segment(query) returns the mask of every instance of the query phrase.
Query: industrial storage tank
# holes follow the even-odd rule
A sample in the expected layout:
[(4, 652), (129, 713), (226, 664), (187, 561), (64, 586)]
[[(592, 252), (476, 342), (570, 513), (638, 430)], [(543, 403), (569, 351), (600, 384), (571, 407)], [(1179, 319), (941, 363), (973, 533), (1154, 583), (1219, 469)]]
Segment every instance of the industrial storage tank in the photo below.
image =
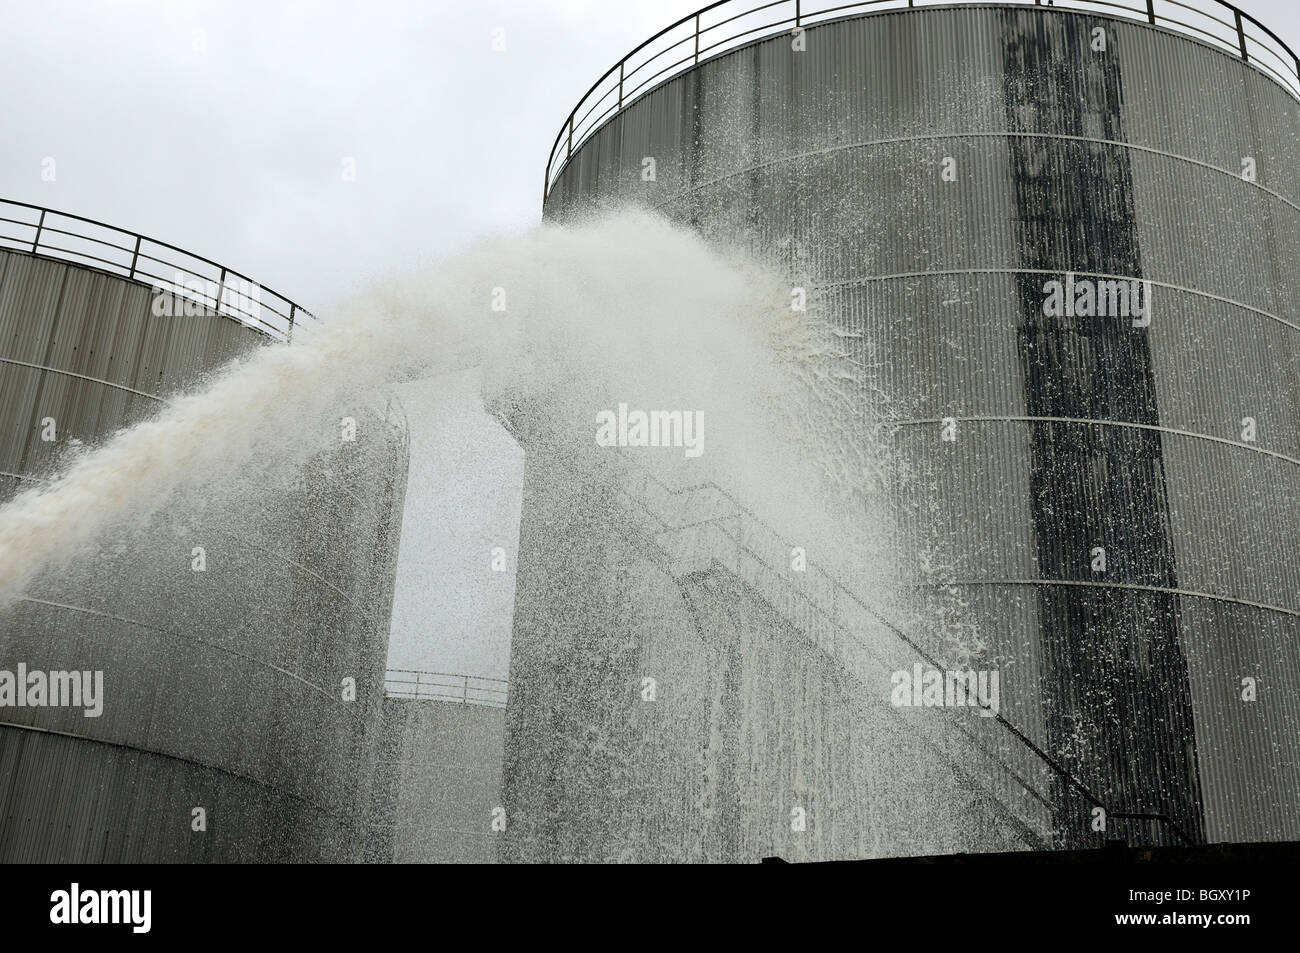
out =
[[(1300, 368), (1294, 312), (1300, 300), (1300, 62), (1278, 37), (1238, 9), (1213, 1), (1035, 6), (791, 3), (719, 2), (682, 21), (623, 59), (592, 88), (560, 130), (546, 172), (545, 217), (563, 221), (604, 204), (647, 205), (718, 240), (740, 241), (783, 268), (810, 299), (809, 316), (843, 331), (858, 365), (864, 419), (873, 393), (887, 395), (897, 521), (909, 531), (898, 559), (923, 615), (978, 632), (986, 662), (1003, 670), (1003, 712), (1019, 739), (996, 743), (995, 773), (1025, 779), (1034, 797), (996, 799), (1027, 825), (1026, 846), (1097, 846), (1111, 837), (1152, 844), (1295, 839), (1300, 821), (1300, 564), (1291, 543), (1300, 528)], [(606, 636), (612, 619), (556, 621), (545, 601), (556, 585), (610, 587), (618, 558), (603, 562), (530, 512), (557, 508), (533, 462), (525, 494), (507, 742), (507, 808), (534, 820), (516, 855), (648, 853), (661, 846), (673, 785), (614, 771), (644, 801), (635, 813), (650, 827), (623, 836), (598, 833), (599, 809), (576, 820), (564, 813), (610, 777), (611, 758), (591, 753), (651, 736), (596, 670), (593, 648), (611, 642), (633, 654), (632, 670), (678, 635)], [(724, 776), (745, 779), (773, 769), (825, 792), (856, 777), (833, 767), (820, 777), (782, 766), (789, 754), (724, 739)], [(746, 647), (727, 672), (772, 663), (801, 689), (814, 684), (751, 635), (777, 624), (734, 618), (673, 622), (667, 631), (741, 629), (722, 642)], [(856, 723), (857, 694), (828, 713), (777, 712), (777, 724), (804, 725), (810, 761), (825, 767)], [(756, 809), (733, 779), (703, 812), (719, 825), (701, 854), (737, 857), (735, 839)], [(926, 850), (851, 834), (800, 856)], [(546, 672), (557, 664), (593, 673), (594, 689), (566, 706)], [(678, 728), (686, 766), (728, 716)], [(943, 631), (911, 633), (920, 649), (942, 655)], [(604, 707), (622, 735), (602, 738), (591, 715)], [(529, 750), (548, 730), (561, 735), (539, 765)], [(870, 682), (848, 692), (888, 693), (888, 683)], [(697, 676), (687, 694), (707, 696), (708, 682)], [(888, 737), (862, 749), (888, 755)]]
[[(356, 409), (356, 438), (313, 457), (307, 466), (238, 499), (164, 509), (141, 525), (113, 527), (118, 535), (37, 578), (14, 605), (0, 611), (0, 671), (89, 672), (102, 679), (93, 707), (0, 707), (0, 862), (177, 862), (361, 860), (383, 697), (382, 687), (407, 460), (406, 428), (399, 408), (380, 404)], [(0, 459), (6, 498), (56, 472), (62, 458), (148, 417), (173, 394), (256, 347), (280, 347), (313, 318), (299, 306), (221, 266), (159, 242), (71, 215), (6, 201), (0, 265)]]

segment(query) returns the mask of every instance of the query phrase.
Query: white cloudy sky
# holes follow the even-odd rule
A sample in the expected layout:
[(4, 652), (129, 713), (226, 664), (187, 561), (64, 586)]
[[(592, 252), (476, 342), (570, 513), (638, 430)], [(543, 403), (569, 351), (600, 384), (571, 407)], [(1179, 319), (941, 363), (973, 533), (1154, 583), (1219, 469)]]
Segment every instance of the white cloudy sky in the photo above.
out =
[[(629, 48), (703, 4), (703, 0), (466, 0), (462, 2), (208, 0), (81, 2), (0, 0), (0, 196), (72, 212), (149, 235), (229, 265), (321, 314), (377, 277), (454, 251), (485, 233), (526, 228), (538, 221), (546, 152), (576, 98)], [(407, 400), (412, 426), (412, 471), (390, 665), (501, 676), (507, 672), (510, 578), (486, 572), (486, 544), (514, 538), (521, 456), (506, 436), (475, 407), (472, 380)], [(1300, 48), (1300, 5), (1293, 0), (1241, 0), (1241, 6)], [(339, 172), (345, 156), (356, 160), (356, 182), (345, 182)], [(56, 160), (56, 181), (41, 180), (42, 159)], [(505, 52), (491, 50), (495, 29), (504, 29)]]

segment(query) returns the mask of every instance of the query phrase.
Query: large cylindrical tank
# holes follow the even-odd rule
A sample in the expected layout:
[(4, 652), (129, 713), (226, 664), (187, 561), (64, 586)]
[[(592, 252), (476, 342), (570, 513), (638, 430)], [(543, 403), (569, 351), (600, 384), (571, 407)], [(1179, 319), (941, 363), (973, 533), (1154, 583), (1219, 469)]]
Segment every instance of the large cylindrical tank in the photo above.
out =
[[(112, 539), (36, 580), (17, 603), (0, 613), (0, 670), (102, 672), (102, 712), (89, 718), (82, 707), (0, 707), (0, 862), (293, 861), (361, 860), (383, 696), (382, 686), (407, 459), (406, 429), (399, 412), (358, 409), (356, 438), (318, 456), (291, 480), (212, 511), (166, 510), (114, 544)], [(137, 273), (141, 244), (162, 258), (158, 243), (136, 240), (130, 270), (46, 253), (38, 231), (30, 250), (0, 250), (0, 467), (7, 482), (5, 496), (39, 480), (72, 439), (88, 445), (151, 414), (167, 396), (254, 347), (282, 345), (288, 322), (259, 325), (218, 302), (161, 315), (154, 283)], [(67, 217), (61, 228), (102, 236), (108, 228)], [(283, 315), (310, 317), (287, 301)], [(167, 281), (174, 272), (157, 264), (153, 273)], [(133, 235), (112, 242), (131, 253)]]
[[(608, 74), (603, 101), (592, 95), (561, 134), (547, 176), (546, 217), (561, 220), (603, 203), (643, 203), (716, 239), (740, 240), (785, 268), (815, 303), (809, 313), (842, 328), (862, 367), (861, 392), (888, 395), (899, 521), (912, 531), (900, 555), (920, 603), (978, 633), (1003, 673), (1003, 710), (1052, 762), (1052, 830), (1058, 846), (1094, 846), (1113, 836), (1146, 843), (1286, 839), (1300, 832), (1300, 567), (1293, 541), (1300, 530), (1300, 324), (1300, 117), (1294, 56), (1266, 30), (1222, 3), (1194, 4), (1217, 22), (1198, 35), (1168, 20), (1201, 17), (1138, 1), (1129, 12), (1020, 5), (947, 6), (809, 17), (810, 2), (783, 24), (711, 50), (713, 39), (742, 32), (723, 26), (696, 41), (705, 52), (691, 63), (690, 24), (660, 78), (640, 53)], [(725, 4), (704, 14), (705, 31), (746, 5)], [(530, 695), (512, 670), (512, 703)], [(531, 569), (521, 563), (520, 599), (527, 597)]]

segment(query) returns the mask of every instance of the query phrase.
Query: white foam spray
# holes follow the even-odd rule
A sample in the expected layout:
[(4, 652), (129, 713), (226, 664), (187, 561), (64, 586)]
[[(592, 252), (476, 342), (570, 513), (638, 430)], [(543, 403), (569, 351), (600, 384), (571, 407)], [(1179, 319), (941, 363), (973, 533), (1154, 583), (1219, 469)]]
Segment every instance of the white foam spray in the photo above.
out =
[[(714, 484), (757, 517), (703, 556), (736, 568), (736, 575), (803, 632), (788, 675), (804, 685), (827, 684), (884, 709), (891, 672), (913, 659), (879, 622), (875, 608), (910, 627), (908, 600), (899, 599), (897, 539), (886, 494), (892, 465), (876, 440), (875, 416), (889, 414), (866, 369), (854, 363), (868, 349), (817, 309), (793, 310), (789, 276), (643, 211), (621, 210), (563, 227), (545, 225), (521, 236), (492, 240), (426, 270), (387, 279), (290, 347), (264, 346), (168, 401), (153, 418), (65, 456), (49, 478), (0, 507), (0, 611), (16, 600), (76, 592), (93, 611), (139, 600), (157, 626), (237, 627), (254, 641), (287, 627), (259, 624), (261, 607), (250, 586), (248, 612), (232, 623), (221, 600), (213, 611), (183, 564), (197, 528), (240, 536), (245, 544), (275, 548), (317, 504), (350, 507), (355, 492), (330, 493), (343, 418), (387, 401), (395, 383), (480, 369), (485, 405), (504, 420), (526, 424), (525, 456), (542, 462), (529, 515), (546, 531), (574, 514), (628, 520), (633, 507), (599, 498), (609, 487), (647, 489), (624, 478), (629, 457), (669, 489)], [(874, 727), (848, 718), (857, 705), (821, 709), (821, 693), (772, 691), (760, 663), (738, 693), (754, 719), (745, 727), (752, 745), (788, 745), (786, 726), (811, 746), (829, 732), (859, 750), (825, 806), (871, 817), (862, 827), (877, 843), (808, 839), (809, 857), (969, 848), (957, 813), (928, 784), (946, 772), (881, 774), (871, 765), (881, 751)], [(607, 447), (597, 438), (600, 415), (622, 407), (694, 415), (705, 423), (698, 456), (676, 447)], [(650, 579), (621, 602), (582, 606), (584, 583), (542, 610), (560, 620), (548, 636), (643, 599), (647, 626), (666, 610)], [(690, 750), (671, 765), (694, 764), (705, 781), (691, 823), (712, 824), (711, 791), (721, 784), (717, 738), (700, 748), (693, 723), (680, 734)], [(682, 684), (702, 684), (712, 675), (691, 668), (704, 649), (685, 638), (652, 644), (669, 690), (679, 666)], [(687, 493), (665, 493), (671, 523), (686, 530), (726, 509)], [(664, 546), (675, 579), (698, 571), (692, 537), (678, 537), (681, 551)], [(610, 827), (604, 788), (576, 778), (573, 790)], [(610, 619), (590, 632), (596, 653), (618, 653)], [(904, 758), (928, 758), (927, 737), (894, 736)], [(172, 587), (182, 574), (197, 594), (173, 619)], [(823, 650), (843, 663), (825, 683), (800, 666), (819, 665)], [(347, 534), (353, 524), (322, 512), (310, 528)], [(813, 563), (875, 607), (856, 607)], [(792, 547), (807, 551), (809, 572), (790, 571)], [(923, 803), (941, 834), (913, 823)], [(711, 716), (699, 697), (675, 710)], [(563, 683), (575, 674), (547, 667), (544, 677)], [(893, 800), (863, 801), (869, 772), (873, 799), (886, 789)], [(663, 805), (679, 796), (664, 774)], [(592, 565), (601, 567), (603, 538), (595, 538)], [(772, 846), (751, 830), (748, 843), (757, 850)], [(764, 734), (767, 722), (780, 725), (781, 742)], [(684, 846), (704, 837), (703, 828), (683, 834)], [(840, 772), (818, 755), (817, 771)], [(756, 759), (761, 774), (780, 761)], [(725, 634), (727, 619), (704, 622)], [(779, 786), (775, 774), (753, 783)]]
[(824, 326), (804, 312), (791, 312), (789, 281), (740, 254), (708, 247), (692, 234), (644, 212), (626, 211), (572, 227), (542, 226), (526, 235), (489, 241), (426, 272), (387, 281), (330, 319), (302, 344), (262, 347), (190, 392), (176, 396), (153, 418), (70, 457), (46, 482), (20, 494), (0, 510), (0, 606), (14, 599), (41, 572), (54, 572), (113, 534), (185, 499), (207, 508), (287, 483), (306, 461), (338, 438), (338, 417), (359, 400), (372, 400), (394, 381), (482, 366), (489, 399), (544, 401), (575, 458), (575, 468), (599, 464), (594, 413), (619, 405), (701, 413), (706, 423), (704, 453), (696, 460), (666, 450), (652, 461), (686, 481), (709, 475), (788, 531), (807, 539), (835, 526), (840, 516), (828, 509), (828, 499), (861, 501), (879, 475), (871, 445), (843, 437), (846, 422), (863, 413), (854, 403), (853, 381)]

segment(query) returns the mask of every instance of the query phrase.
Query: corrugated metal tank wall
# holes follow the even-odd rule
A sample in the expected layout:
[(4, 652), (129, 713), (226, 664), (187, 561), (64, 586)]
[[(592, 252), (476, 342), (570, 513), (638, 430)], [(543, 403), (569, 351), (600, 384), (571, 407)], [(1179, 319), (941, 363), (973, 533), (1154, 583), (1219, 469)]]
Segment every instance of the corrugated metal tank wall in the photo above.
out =
[[(877, 385), (890, 397), (900, 473), (898, 510), (916, 530), (906, 572), (928, 601), (944, 599), (923, 565), (940, 566), (1004, 670), (1004, 710), (1114, 810), (1167, 815), (1195, 840), (1293, 839), (1300, 831), (1300, 562), (1294, 553), (1300, 498), (1296, 303), (1300, 302), (1300, 107), (1287, 91), (1233, 55), (1154, 26), (1081, 12), (992, 7), (906, 10), (810, 26), (806, 52), (794, 53), (788, 35), (757, 42), (700, 65), (635, 101), (579, 147), (549, 193), (545, 215), (559, 220), (597, 202), (643, 202), (716, 238), (743, 241), (788, 269), (826, 319), (862, 334), (863, 398)], [(1043, 322), (1041, 282), (1069, 271), (1129, 275), (1152, 281), (1154, 317), (1149, 328)], [(1082, 806), (1058, 791), (1058, 843), (1088, 845), (1106, 836), (1176, 843), (1169, 823), (1112, 821), (1109, 836), (1088, 830)], [(1090, 551), (1104, 541), (1109, 555), (1104, 578), (1091, 571)], [(959, 418), (957, 442), (940, 441), (940, 420)], [(1258, 679), (1259, 701), (1241, 699), (1243, 677)], [(1257, 420), (1258, 439), (1242, 441), (1243, 417)], [(1106, 52), (1090, 49), (1092, 30), (1106, 30)], [(643, 158), (656, 158), (656, 180), (642, 179)], [(1255, 159), (1257, 181), (1242, 178), (1243, 157)], [(955, 182), (942, 177), (946, 158), (955, 159)], [(1048, 416), (1112, 423), (1051, 423)]]
[[(0, 450), (0, 500), (13, 495), (22, 479), (37, 476), (69, 440), (88, 442), (137, 421), (155, 409), (161, 398), (264, 341), (263, 335), (230, 318), (155, 318), (151, 312), (152, 291), (145, 285), (71, 264), (0, 248)], [(42, 418), (55, 418), (59, 440), (42, 441)]]
[(985, 719), (964, 710), (951, 720), (889, 706), (889, 676), (905, 664), (888, 633), (830, 592), (817, 592), (815, 577), (770, 569), (785, 566), (789, 548), (754, 523), (718, 514), (705, 520), (708, 502), (679, 486), (670, 505), (627, 476), (594, 475), (574, 494), (574, 454), (555, 451), (555, 437), (531, 426), (554, 417), (535, 408), (510, 416), (510, 427), (526, 449), (526, 465), (506, 728), (504, 803), (508, 825), (499, 842), (503, 859), (512, 862), (754, 862), (772, 855), (799, 862), (1044, 847), (1050, 839), (1043, 765), (1016, 765), (1017, 778), (987, 771), (991, 753), (1016, 755), (1014, 747), (965, 734)]
[[(387, 412), (360, 409), (357, 439), (313, 460), (307, 470), (248, 498), (208, 509), (166, 509), (147, 524), (37, 580), (15, 606), (0, 614), (0, 669), (103, 671), (104, 714), (87, 719), (78, 708), (0, 708), (0, 861), (132, 862), (143, 861), (360, 860), (383, 696), (382, 686), (407, 459), (404, 425)], [(176, 318), (151, 317), (149, 289), (125, 280), (21, 254), (0, 253), (0, 394), (0, 452), (12, 477), (35, 478), (71, 436), (89, 443), (150, 413), (157, 400), (266, 339), (228, 318), (209, 314)], [(57, 420), (59, 444), (39, 441), (43, 417)], [(206, 571), (192, 571), (193, 546), (205, 548)], [(343, 679), (356, 679), (356, 701), (343, 700)], [(206, 831), (193, 830), (194, 809), (206, 813)]]

